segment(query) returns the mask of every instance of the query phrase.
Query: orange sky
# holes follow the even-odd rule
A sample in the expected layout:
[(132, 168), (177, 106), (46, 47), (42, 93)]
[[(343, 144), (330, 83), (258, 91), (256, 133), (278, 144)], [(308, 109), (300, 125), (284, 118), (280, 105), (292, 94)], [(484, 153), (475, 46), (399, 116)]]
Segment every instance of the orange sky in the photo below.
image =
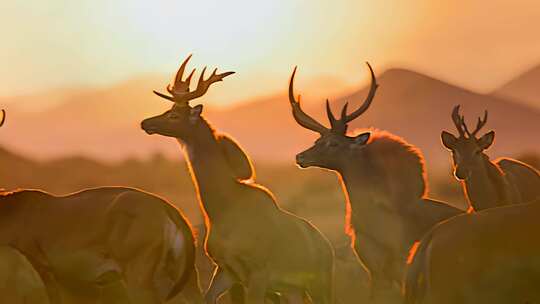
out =
[(532, 66), (540, 63), (540, 2), (533, 0), (508, 1), (504, 0), (481, 1), (429, 0), (346, 0), (336, 1), (314, 0), (284, 0), (264, 1), (242, 0), (182, 1), (166, 0), (29, 0), (25, 1), (3, 1), (0, 5), (0, 35), (4, 40), (0, 49), (0, 96), (24, 94), (60, 87), (103, 86), (145, 74), (171, 75), (186, 54), (194, 52), (193, 65), (200, 66), (204, 64), (237, 71), (218, 92), (211, 92), (210, 99), (225, 104), (284, 89), (293, 65), (298, 64), (303, 78), (331, 77), (338, 87), (349, 87), (366, 78), (363, 62), (369, 60), (378, 71), (395, 66), (411, 68), (475, 90), (487, 91)]

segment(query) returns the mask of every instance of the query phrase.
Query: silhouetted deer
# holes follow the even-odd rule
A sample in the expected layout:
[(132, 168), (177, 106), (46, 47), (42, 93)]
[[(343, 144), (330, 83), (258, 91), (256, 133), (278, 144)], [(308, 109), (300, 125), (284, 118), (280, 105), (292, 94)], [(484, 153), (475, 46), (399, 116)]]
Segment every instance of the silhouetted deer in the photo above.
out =
[[(423, 158), (418, 150), (400, 138), (385, 132), (371, 130), (354, 136), (347, 136), (348, 123), (361, 115), (369, 108), (378, 87), (374, 73), (368, 63), (371, 74), (371, 86), (367, 97), (361, 106), (349, 115), (346, 103), (342, 109), (340, 119), (335, 119), (327, 99), (326, 104), (327, 114), (331, 127), (327, 128), (305, 113), (294, 96), (293, 86), (296, 69), (292, 73), (289, 85), (289, 100), (292, 107), (292, 113), (297, 123), (308, 129), (319, 133), (320, 137), (311, 148), (297, 155), (297, 164), (303, 168), (314, 166), (338, 172), (345, 193), (347, 214), (346, 223), (346, 231), (351, 237), (357, 254), (370, 272), (373, 293), (391, 291), (393, 283), (400, 285), (409, 249), (426, 231), (439, 222), (463, 212), (447, 204), (426, 198), (425, 172)], [(397, 287), (393, 291), (397, 294)]]
[(81, 299), (86, 299), (91, 303), (96, 303), (103, 287), (117, 285), (119, 292), (135, 303), (163, 303), (183, 290), (195, 301), (201, 296), (198, 288), (197, 275), (194, 267), (195, 251), (194, 239), (189, 224), (175, 208), (163, 199), (138, 190), (120, 187), (105, 187), (81, 191), (67, 196), (55, 196), (38, 190), (24, 190), (1, 194), (0, 199), (0, 245), (10, 245), (25, 255), (40, 275), (47, 288), (51, 303), (59, 303), (62, 288), (70, 288), (69, 293), (82, 293)]
[[(0, 246), (9, 246), (24, 255), (33, 266), (45, 284), (50, 302), (55, 304), (68, 301), (66, 297), (75, 298), (74, 303), (118, 303), (163, 303), (172, 298), (181, 291), (195, 303), (202, 303), (202, 297), (198, 284), (198, 277), (195, 267), (195, 247), (194, 238), (188, 222), (177, 209), (161, 198), (139, 190), (121, 187), (103, 187), (91, 189), (60, 197), (36, 190), (22, 190), (0, 193)], [(114, 294), (114, 299), (101, 297), (104, 291)]]
[(461, 181), (465, 194), (471, 207), (478, 211), (484, 209), (511, 204), (528, 202), (540, 197), (540, 175), (535, 169), (521, 162), (507, 158), (500, 158), (492, 162), (484, 151), (492, 145), (495, 135), (495, 131), (491, 131), (477, 139), (477, 134), (487, 122), (488, 112), (484, 111), (484, 118), (478, 118), (476, 129), (470, 133), (463, 117), (459, 115), (459, 105), (452, 110), (452, 119), (459, 133), (459, 138), (448, 132), (442, 130), (441, 137), (443, 145), (452, 152), (455, 177)]
[(540, 303), (540, 236), (540, 199), (529, 203), (492, 208), (458, 216), (438, 224), (421, 241), (407, 270), (404, 287), (406, 304), (453, 304), (457, 303), (468, 304), (486, 303), (495, 304), (520, 303)]
[(250, 304), (263, 303), (266, 295), (278, 292), (289, 298), (301, 298), (308, 294), (314, 303), (332, 303), (333, 281), (333, 251), (327, 239), (309, 222), (283, 210), (278, 206), (271, 192), (253, 181), (253, 169), (246, 154), (230, 137), (216, 132), (202, 116), (203, 105), (190, 106), (189, 101), (205, 94), (210, 85), (221, 80), (234, 72), (217, 74), (215, 69), (208, 79), (204, 79), (204, 68), (195, 91), (188, 91), (193, 71), (185, 80), (181, 80), (189, 57), (181, 64), (173, 86), (166, 87), (171, 96), (155, 92), (161, 97), (174, 102), (172, 108), (161, 115), (144, 120), (141, 127), (149, 134), (157, 134), (176, 138), (183, 147), (207, 226), (205, 245), (207, 255), (215, 262), (216, 266), (206, 297), (207, 303), (216, 303), (218, 298), (235, 284), (240, 283), (245, 287), (246, 302)]

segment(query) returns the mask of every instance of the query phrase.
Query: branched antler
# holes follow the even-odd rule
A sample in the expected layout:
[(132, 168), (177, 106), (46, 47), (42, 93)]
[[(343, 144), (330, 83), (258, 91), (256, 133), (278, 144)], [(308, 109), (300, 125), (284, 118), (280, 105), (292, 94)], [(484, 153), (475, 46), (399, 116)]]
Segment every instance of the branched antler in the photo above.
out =
[(193, 55), (189, 55), (184, 61), (177, 72), (173, 86), (167, 84), (167, 90), (172, 96), (167, 95), (153, 90), (155, 94), (170, 101), (172, 101), (180, 105), (189, 105), (190, 100), (203, 96), (208, 90), (211, 84), (221, 81), (226, 77), (235, 73), (231, 71), (217, 74), (217, 69), (216, 67), (208, 79), (204, 79), (206, 67), (204, 67), (199, 78), (196, 89), (193, 91), (189, 91), (191, 79), (194, 74), (196, 69), (193, 69), (186, 79), (182, 80), (183, 75), (188, 62)]
[(486, 124), (488, 116), (488, 112), (489, 111), (485, 110), (483, 119), (479, 117), (478, 118), (477, 125), (475, 129), (472, 133), (472, 136), (476, 136), (476, 135), (485, 124)]
[(303, 111), (300, 104), (301, 97), (302, 96), (298, 95), (298, 100), (295, 99), (294, 94), (294, 78), (296, 73), (297, 67), (295, 67), (291, 76), (289, 84), (289, 99), (292, 109), (293, 116), (297, 122), (299, 124), (304, 127), (308, 129), (319, 133), (324, 134), (331, 130), (325, 127)]
[(478, 118), (477, 124), (475, 130), (472, 132), (469, 131), (465, 121), (464, 116), (459, 114), (460, 105), (456, 105), (452, 112), (452, 119), (459, 133), (460, 137), (465, 137), (465, 134), (470, 138), (476, 137), (477, 134), (484, 125), (486, 124), (488, 116), (488, 112), (489, 111), (485, 110), (483, 118)]
[(459, 115), (459, 113), (460, 105), (456, 105), (453, 109), (452, 114), (452, 119), (459, 133), (460, 138), (461, 137), (465, 137), (465, 133), (470, 133), (466, 130), (466, 126), (464, 120), (464, 116)]
[(330, 129), (325, 127), (303, 111), (300, 106), (300, 95), (297, 102), (295, 99), (293, 89), (293, 84), (296, 71), (297, 68), (295, 67), (292, 74), (289, 85), (289, 100), (292, 107), (293, 115), (296, 121), (301, 125), (306, 128), (319, 133), (322, 134), (330, 132), (341, 134), (346, 134), (348, 123), (361, 115), (368, 109), (375, 95), (378, 85), (372, 68), (367, 62), (371, 75), (371, 86), (367, 97), (361, 106), (351, 114), (347, 115), (347, 111), (348, 103), (345, 104), (342, 109), (340, 119), (336, 119), (331, 110), (328, 98), (326, 101), (326, 105), (327, 115), (331, 125)]
[(367, 61), (366, 63), (370, 71), (371, 78), (371, 82), (370, 89), (366, 98), (360, 107), (352, 113), (347, 115), (347, 111), (348, 103), (344, 105), (341, 112), (341, 116), (339, 120), (335, 119), (330, 108), (328, 100), (327, 101), (327, 115), (329, 118), (332, 127), (332, 131), (336, 133), (342, 134), (346, 134), (347, 130), (347, 124), (361, 115), (369, 108), (377, 90), (378, 86), (374, 72), (370, 64)]

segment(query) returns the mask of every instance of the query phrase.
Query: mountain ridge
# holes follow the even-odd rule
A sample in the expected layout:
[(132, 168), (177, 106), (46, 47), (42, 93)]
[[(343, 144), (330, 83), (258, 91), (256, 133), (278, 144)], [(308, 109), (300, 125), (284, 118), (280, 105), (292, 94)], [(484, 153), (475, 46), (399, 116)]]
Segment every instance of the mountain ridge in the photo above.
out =
[[(411, 70), (396, 68), (381, 73), (377, 79), (380, 86), (371, 108), (361, 117), (352, 122), (349, 130), (373, 127), (399, 135), (423, 151), (429, 167), (449, 167), (449, 153), (443, 149), (439, 139), (441, 130), (455, 132), (449, 115), (454, 105), (460, 104), (468, 122), (472, 122), (487, 108), (491, 114), (484, 131), (497, 130), (496, 143), (488, 152), (492, 157), (513, 155), (523, 152), (540, 152), (540, 144), (531, 140), (531, 135), (540, 132), (540, 111), (513, 101), (494, 96), (480, 94)], [(158, 152), (178, 159), (181, 154), (175, 140), (158, 136), (148, 136), (139, 128), (140, 121), (149, 116), (156, 115), (169, 108), (170, 104), (153, 95), (150, 91), (160, 84), (145, 83), (91, 92), (83, 99), (71, 103), (66, 107), (35, 113), (8, 110), (8, 122), (2, 129), (1, 143), (29, 155), (38, 155), (41, 159), (69, 155), (80, 155), (100, 159), (118, 160), (133, 157), (148, 157)], [(297, 125), (292, 117), (285, 87), (282, 92), (227, 107), (206, 106), (203, 113), (216, 128), (235, 137), (255, 160), (279, 162), (293, 162), (295, 154), (310, 146), (318, 135)], [(303, 104), (304, 110), (327, 126), (324, 98), (309, 96), (309, 90), (300, 85), (295, 85), (296, 94), (308, 95)], [(357, 89), (330, 99), (334, 112), (338, 113), (344, 103), (348, 101), (350, 112), (365, 99), (369, 84), (365, 84)], [(197, 102), (206, 104), (203, 98)]]
[(516, 76), (492, 92), (491, 95), (514, 100), (523, 103), (540, 110), (540, 100), (539, 91), (540, 85), (540, 64), (535, 66)]

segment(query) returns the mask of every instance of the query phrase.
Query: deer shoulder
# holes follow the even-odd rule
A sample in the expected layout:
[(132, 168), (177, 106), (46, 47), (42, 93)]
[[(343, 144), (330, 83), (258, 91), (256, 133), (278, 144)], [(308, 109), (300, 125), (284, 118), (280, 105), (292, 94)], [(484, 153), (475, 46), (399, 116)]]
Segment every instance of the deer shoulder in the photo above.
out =
[(222, 150), (224, 155), (232, 170), (236, 177), (240, 180), (248, 180), (254, 178), (254, 171), (252, 163), (249, 157), (239, 145), (232, 138), (223, 135), (218, 138), (218, 142)]

